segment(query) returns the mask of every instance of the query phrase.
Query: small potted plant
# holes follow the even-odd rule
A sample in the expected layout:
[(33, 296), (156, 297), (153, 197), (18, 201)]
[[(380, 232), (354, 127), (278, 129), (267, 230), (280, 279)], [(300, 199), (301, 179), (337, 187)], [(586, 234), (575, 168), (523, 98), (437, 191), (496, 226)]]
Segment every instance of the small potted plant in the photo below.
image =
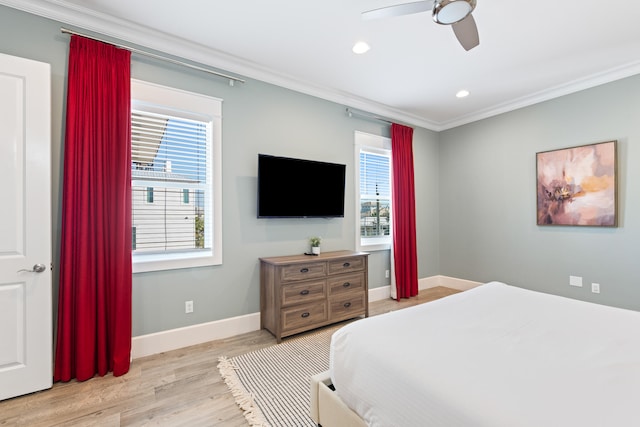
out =
[(314, 237), (310, 237), (309, 241), (311, 248), (311, 253), (315, 255), (319, 255), (320, 251), (321, 237), (317, 236), (312, 236)]

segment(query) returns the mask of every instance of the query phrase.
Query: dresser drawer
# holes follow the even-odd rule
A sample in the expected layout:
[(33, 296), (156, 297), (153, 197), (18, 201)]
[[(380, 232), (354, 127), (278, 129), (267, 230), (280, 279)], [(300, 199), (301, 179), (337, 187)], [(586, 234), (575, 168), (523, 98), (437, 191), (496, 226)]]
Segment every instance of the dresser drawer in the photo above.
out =
[(353, 257), (351, 258), (344, 258), (339, 260), (329, 261), (328, 266), (328, 274), (339, 274), (351, 272), (364, 270), (365, 261), (365, 257)]
[(327, 273), (327, 262), (316, 262), (314, 263), (288, 265), (279, 267), (279, 277), (282, 282), (286, 282), (297, 281), (321, 277), (325, 277)]
[(329, 295), (332, 296), (353, 292), (364, 292), (365, 284), (365, 276), (364, 271), (360, 273), (350, 274), (330, 278), (328, 282), (329, 290)]
[(326, 280), (316, 280), (314, 281), (309, 281), (301, 283), (283, 285), (281, 288), (281, 303), (283, 307), (289, 305), (308, 302), (316, 300), (324, 300), (326, 297)]
[(327, 305), (325, 301), (320, 301), (318, 302), (296, 306), (281, 310), (282, 330), (283, 334), (299, 329), (304, 329), (311, 325), (319, 324), (325, 322), (327, 319)]
[(355, 293), (351, 294), (347, 294), (338, 297), (330, 298), (329, 303), (329, 318), (333, 321), (352, 318), (361, 315), (365, 314), (365, 297), (363, 293)]

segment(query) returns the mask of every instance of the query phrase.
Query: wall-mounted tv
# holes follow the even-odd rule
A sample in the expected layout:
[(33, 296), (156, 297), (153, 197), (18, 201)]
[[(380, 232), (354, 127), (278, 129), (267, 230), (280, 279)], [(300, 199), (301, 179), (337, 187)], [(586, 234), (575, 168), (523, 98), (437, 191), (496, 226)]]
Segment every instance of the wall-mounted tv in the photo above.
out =
[(340, 164), (260, 154), (258, 154), (258, 218), (267, 218), (344, 217), (345, 175), (346, 165)]

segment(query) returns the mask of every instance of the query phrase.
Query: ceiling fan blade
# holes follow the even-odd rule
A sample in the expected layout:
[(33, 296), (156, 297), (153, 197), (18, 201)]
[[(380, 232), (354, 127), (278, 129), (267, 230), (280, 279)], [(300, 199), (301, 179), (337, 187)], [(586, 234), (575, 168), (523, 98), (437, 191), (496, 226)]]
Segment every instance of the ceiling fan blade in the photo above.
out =
[(424, 1), (420, 1), (402, 4), (380, 8), (368, 11), (362, 13), (362, 20), (368, 20), (399, 16), (430, 11), (433, 9), (434, 0), (426, 0)]
[(458, 40), (464, 49), (468, 51), (475, 47), (479, 45), (479, 36), (476, 24), (473, 17), (470, 13), (467, 17), (456, 23), (452, 24), (453, 30)]

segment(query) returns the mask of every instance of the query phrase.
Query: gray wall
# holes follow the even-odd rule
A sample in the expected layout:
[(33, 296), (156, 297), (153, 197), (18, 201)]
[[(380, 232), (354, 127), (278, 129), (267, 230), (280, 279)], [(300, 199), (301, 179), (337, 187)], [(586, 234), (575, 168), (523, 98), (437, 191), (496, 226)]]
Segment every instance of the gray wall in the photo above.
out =
[[(523, 287), (605, 304), (640, 310), (640, 259), (637, 247), (640, 242), (640, 201), (638, 187), (640, 179), (640, 76), (635, 76), (440, 133), (440, 274), (479, 281), (498, 280)], [(618, 140), (619, 228), (562, 227), (554, 226), (540, 227), (536, 225), (536, 152), (605, 141)], [(583, 276), (584, 288), (568, 287), (569, 275)], [(601, 284), (601, 294), (591, 294), (591, 282)]]
[[(133, 336), (140, 335), (252, 313), (259, 312), (259, 257), (302, 253), (308, 249), (307, 240), (310, 235), (322, 235), (324, 251), (355, 248), (354, 131), (358, 130), (384, 136), (389, 136), (389, 127), (376, 122), (348, 117), (343, 106), (253, 80), (230, 87), (226, 81), (180, 67), (133, 56), (131, 77), (222, 98), (223, 104), (223, 266), (135, 274), (133, 280)], [(342, 163), (347, 165), (346, 210), (344, 219), (256, 219), (256, 177), (258, 152)], [(60, 212), (66, 68), (69, 36), (60, 33), (60, 23), (0, 6), (0, 52), (50, 63), (52, 67), (52, 149), (53, 249), (55, 263), (59, 261)], [(438, 133), (416, 128), (414, 142), (417, 165), (426, 165), (415, 173), (420, 176), (417, 191), (418, 214), (429, 220), (418, 224), (420, 275), (427, 276), (438, 274), (438, 222), (437, 218), (438, 154)], [(388, 250), (370, 255), (369, 281), (372, 288), (388, 285), (383, 272), (389, 268)], [(185, 300), (194, 300), (194, 314), (184, 314)]]
[[(421, 278), (440, 274), (477, 281), (500, 280), (527, 288), (640, 310), (640, 265), (635, 247), (640, 240), (638, 188), (640, 169), (632, 166), (640, 163), (640, 119), (640, 75), (440, 133), (418, 128), (414, 132), (419, 272)], [(132, 77), (223, 98), (223, 266), (136, 274), (133, 283), (133, 336), (252, 313), (259, 311), (258, 257), (300, 253), (306, 250), (308, 235), (323, 235), (323, 250), (351, 249), (355, 247), (353, 137), (355, 129), (388, 137), (389, 128), (378, 123), (346, 116), (343, 106), (253, 80), (231, 87), (226, 82), (187, 69), (133, 57)], [(535, 152), (602, 141), (619, 140), (619, 227), (610, 229), (560, 227), (538, 227), (535, 223)], [(347, 163), (346, 219), (256, 219), (257, 153), (265, 153)], [(0, 52), (50, 63), (52, 67), (52, 156), (53, 239), (54, 261), (58, 261), (65, 86), (68, 36), (61, 34), (59, 23), (0, 6)], [(370, 256), (370, 287), (388, 285), (383, 272), (389, 267), (388, 252), (382, 251)], [(568, 275), (584, 276), (585, 288), (568, 287)], [(195, 313), (184, 315), (185, 300), (194, 300)], [(600, 282), (602, 294), (590, 294), (590, 282)]]

